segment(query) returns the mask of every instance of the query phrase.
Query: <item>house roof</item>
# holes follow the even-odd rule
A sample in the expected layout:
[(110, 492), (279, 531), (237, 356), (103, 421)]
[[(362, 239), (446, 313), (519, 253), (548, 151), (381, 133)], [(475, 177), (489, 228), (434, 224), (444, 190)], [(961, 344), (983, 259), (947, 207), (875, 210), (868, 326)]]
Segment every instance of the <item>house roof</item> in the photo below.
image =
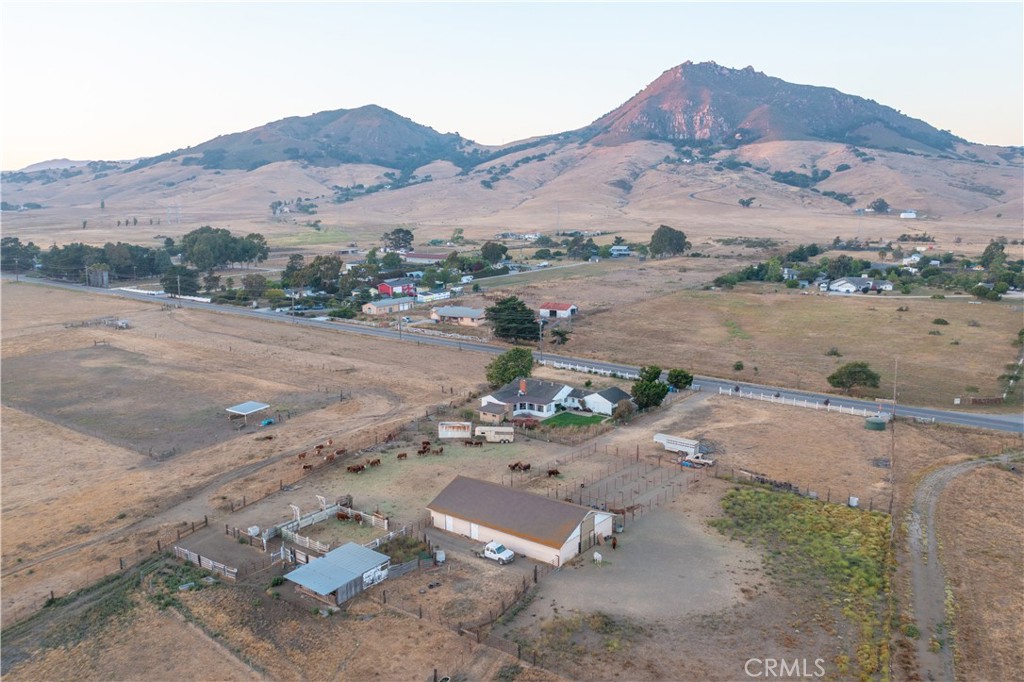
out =
[(517, 378), (491, 394), (490, 397), (504, 403), (509, 403), (525, 401), (540, 404), (546, 404), (551, 403), (559, 392), (566, 388), (566, 384), (561, 384), (529, 378), (525, 379), (526, 389), (524, 396), (519, 394), (522, 378)]
[(354, 580), (361, 578), (363, 574), (389, 561), (388, 556), (351, 542), (329, 552), (319, 559), (315, 559), (284, 576), (285, 578), (321, 595), (333, 593), (339, 588)]
[(581, 389), (577, 388), (573, 388), (571, 392), (569, 393), (568, 397), (576, 398), (577, 399), (584, 398), (589, 394)]
[(386, 284), (392, 287), (399, 286), (413, 285), (415, 282), (413, 278), (409, 277), (401, 277), (399, 278), (393, 278), (384, 280), (381, 284)]
[(233, 414), (244, 415), (249, 415), (266, 409), (270, 407), (270, 405), (254, 401), (248, 401), (228, 408), (227, 407), (226, 411)]
[(547, 302), (540, 306), (540, 309), (555, 310), (568, 310), (576, 306), (571, 303), (559, 303)]
[(378, 307), (382, 307), (396, 304), (413, 303), (417, 300), (413, 297), (400, 297), (396, 298), (387, 298), (376, 301), (371, 301), (365, 305), (373, 305)]
[(424, 260), (431, 259), (439, 261), (443, 261), (447, 259), (448, 255), (447, 253), (442, 254), (430, 253), (409, 252), (409, 253), (402, 254), (404, 259), (415, 259)]
[(613, 386), (596, 393), (612, 404), (616, 404), (622, 400), (626, 400), (631, 399), (631, 395), (620, 388), (616, 386)]
[(504, 414), (506, 411), (506, 406), (495, 403), (488, 403), (477, 409), (480, 412), (497, 415), (500, 414)]
[(485, 311), (482, 309), (478, 309), (462, 306), (444, 306), (436, 309), (436, 313), (442, 317), (452, 317), (478, 319), (485, 316)]
[(432, 511), (450, 515), (553, 548), (560, 548), (591, 511), (586, 507), (564, 502), (506, 486), (457, 475), (426, 508)]

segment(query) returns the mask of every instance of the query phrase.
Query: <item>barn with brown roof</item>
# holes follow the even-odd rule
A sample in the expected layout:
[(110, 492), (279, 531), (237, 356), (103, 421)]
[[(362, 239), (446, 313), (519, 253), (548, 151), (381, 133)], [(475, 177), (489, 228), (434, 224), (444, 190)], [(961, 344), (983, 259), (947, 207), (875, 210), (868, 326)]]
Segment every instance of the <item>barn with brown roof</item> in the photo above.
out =
[(518, 554), (559, 567), (594, 544), (597, 537), (612, 534), (613, 517), (611, 513), (553, 499), (498, 484), (458, 475), (428, 506), (433, 526), (483, 542), (497, 541)]

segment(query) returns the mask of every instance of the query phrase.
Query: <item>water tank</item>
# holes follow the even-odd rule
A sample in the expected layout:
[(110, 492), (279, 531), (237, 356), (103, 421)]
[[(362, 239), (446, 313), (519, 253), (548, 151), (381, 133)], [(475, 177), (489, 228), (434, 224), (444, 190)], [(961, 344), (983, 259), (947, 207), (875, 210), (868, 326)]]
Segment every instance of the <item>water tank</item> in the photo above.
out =
[(880, 417), (868, 417), (865, 421), (865, 428), (869, 430), (880, 431), (885, 431), (887, 420)]

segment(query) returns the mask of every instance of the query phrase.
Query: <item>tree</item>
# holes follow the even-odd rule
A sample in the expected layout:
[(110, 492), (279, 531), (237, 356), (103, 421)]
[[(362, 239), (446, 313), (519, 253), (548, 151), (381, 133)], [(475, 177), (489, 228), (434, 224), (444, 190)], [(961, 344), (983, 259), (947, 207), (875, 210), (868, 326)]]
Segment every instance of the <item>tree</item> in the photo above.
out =
[(868, 208), (872, 210), (877, 213), (888, 213), (890, 209), (888, 202), (882, 198), (877, 198), (868, 205)]
[(751, 197), (747, 198), (738, 200), (739, 205), (745, 208), (749, 208), (752, 204), (756, 197)]
[(486, 261), (493, 265), (499, 261), (504, 257), (508, 250), (506, 246), (492, 241), (487, 241), (481, 248), (481, 257)]
[(631, 389), (631, 394), (638, 409), (659, 406), (669, 391), (669, 385), (660, 380), (662, 369), (657, 366), (644, 366), (639, 369), (639, 377), (634, 383)]
[(249, 274), (242, 277), (242, 287), (249, 296), (253, 298), (258, 298), (262, 296), (267, 289), (268, 281), (263, 275), (257, 274)]
[(829, 279), (835, 279), (851, 275), (854, 270), (854, 261), (852, 257), (845, 255), (841, 255), (836, 258), (829, 260), (826, 268)]
[(184, 295), (195, 296), (199, 291), (199, 271), (190, 269), (182, 266), (172, 266), (165, 271), (160, 281), (161, 285), (166, 293), (173, 295)]
[(32, 242), (24, 244), (16, 237), (1, 237), (0, 242), (0, 269), (7, 271), (23, 272), (34, 269), (35, 259), (41, 254), (41, 249)]
[(563, 345), (566, 344), (572, 331), (571, 330), (560, 328), (551, 329), (552, 343), (559, 345)]
[(385, 270), (395, 270), (401, 268), (402, 264), (401, 256), (396, 252), (391, 251), (384, 255), (381, 260), (380, 265)]
[(628, 419), (636, 410), (631, 400), (623, 399), (617, 403), (611, 415), (614, 420), (621, 421)]
[(676, 368), (678, 369), (670, 369), (667, 376), (667, 383), (678, 391), (689, 387), (693, 384), (693, 375), (685, 370)]
[(692, 245), (686, 239), (685, 233), (665, 225), (660, 225), (652, 235), (649, 247), (650, 253), (653, 257), (670, 256), (681, 254)]
[(486, 377), (490, 387), (496, 388), (511, 382), (520, 377), (529, 377), (532, 371), (533, 365), (532, 351), (527, 348), (514, 348), (496, 357), (486, 368)]
[(213, 270), (209, 270), (203, 278), (203, 287), (205, 291), (210, 292), (217, 290), (220, 285), (220, 275), (215, 274)]
[(388, 250), (399, 251), (407, 251), (411, 249), (413, 243), (414, 237), (413, 233), (409, 230), (404, 228), (397, 228), (382, 235), (382, 241)]
[(880, 375), (872, 370), (867, 362), (858, 361), (846, 364), (827, 377), (827, 381), (831, 386), (843, 389), (848, 395), (854, 386), (864, 386), (874, 388), (879, 387)]
[(1003, 244), (995, 241), (990, 241), (983, 253), (979, 258), (979, 262), (983, 267), (988, 268), (1002, 264), (1005, 260), (1005, 248)]
[(669, 391), (669, 385), (659, 380), (662, 368), (655, 366), (641, 368), (639, 373), (640, 377), (631, 388), (631, 394), (638, 409), (644, 409), (660, 405)]
[(532, 310), (522, 301), (518, 297), (512, 296), (499, 300), (495, 305), (485, 309), (485, 318), (493, 324), (495, 337), (511, 341), (522, 340), (538, 341), (540, 332)]

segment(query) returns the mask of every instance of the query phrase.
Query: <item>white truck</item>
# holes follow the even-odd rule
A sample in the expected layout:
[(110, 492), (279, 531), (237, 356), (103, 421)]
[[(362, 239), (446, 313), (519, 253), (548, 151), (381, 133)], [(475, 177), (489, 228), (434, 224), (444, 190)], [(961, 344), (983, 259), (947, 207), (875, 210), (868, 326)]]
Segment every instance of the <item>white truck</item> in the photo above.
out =
[(478, 426), (475, 430), (475, 436), (479, 437), (483, 436), (487, 442), (494, 443), (510, 443), (514, 441), (514, 428), (510, 426)]
[(482, 549), (472, 551), (476, 556), (493, 560), (502, 565), (513, 562), (515, 557), (515, 554), (496, 541), (488, 542)]
[(687, 455), (698, 455), (699, 441), (691, 439), (682, 438), (660, 433), (654, 436), (653, 440), (661, 444), (667, 451), (679, 453)]

